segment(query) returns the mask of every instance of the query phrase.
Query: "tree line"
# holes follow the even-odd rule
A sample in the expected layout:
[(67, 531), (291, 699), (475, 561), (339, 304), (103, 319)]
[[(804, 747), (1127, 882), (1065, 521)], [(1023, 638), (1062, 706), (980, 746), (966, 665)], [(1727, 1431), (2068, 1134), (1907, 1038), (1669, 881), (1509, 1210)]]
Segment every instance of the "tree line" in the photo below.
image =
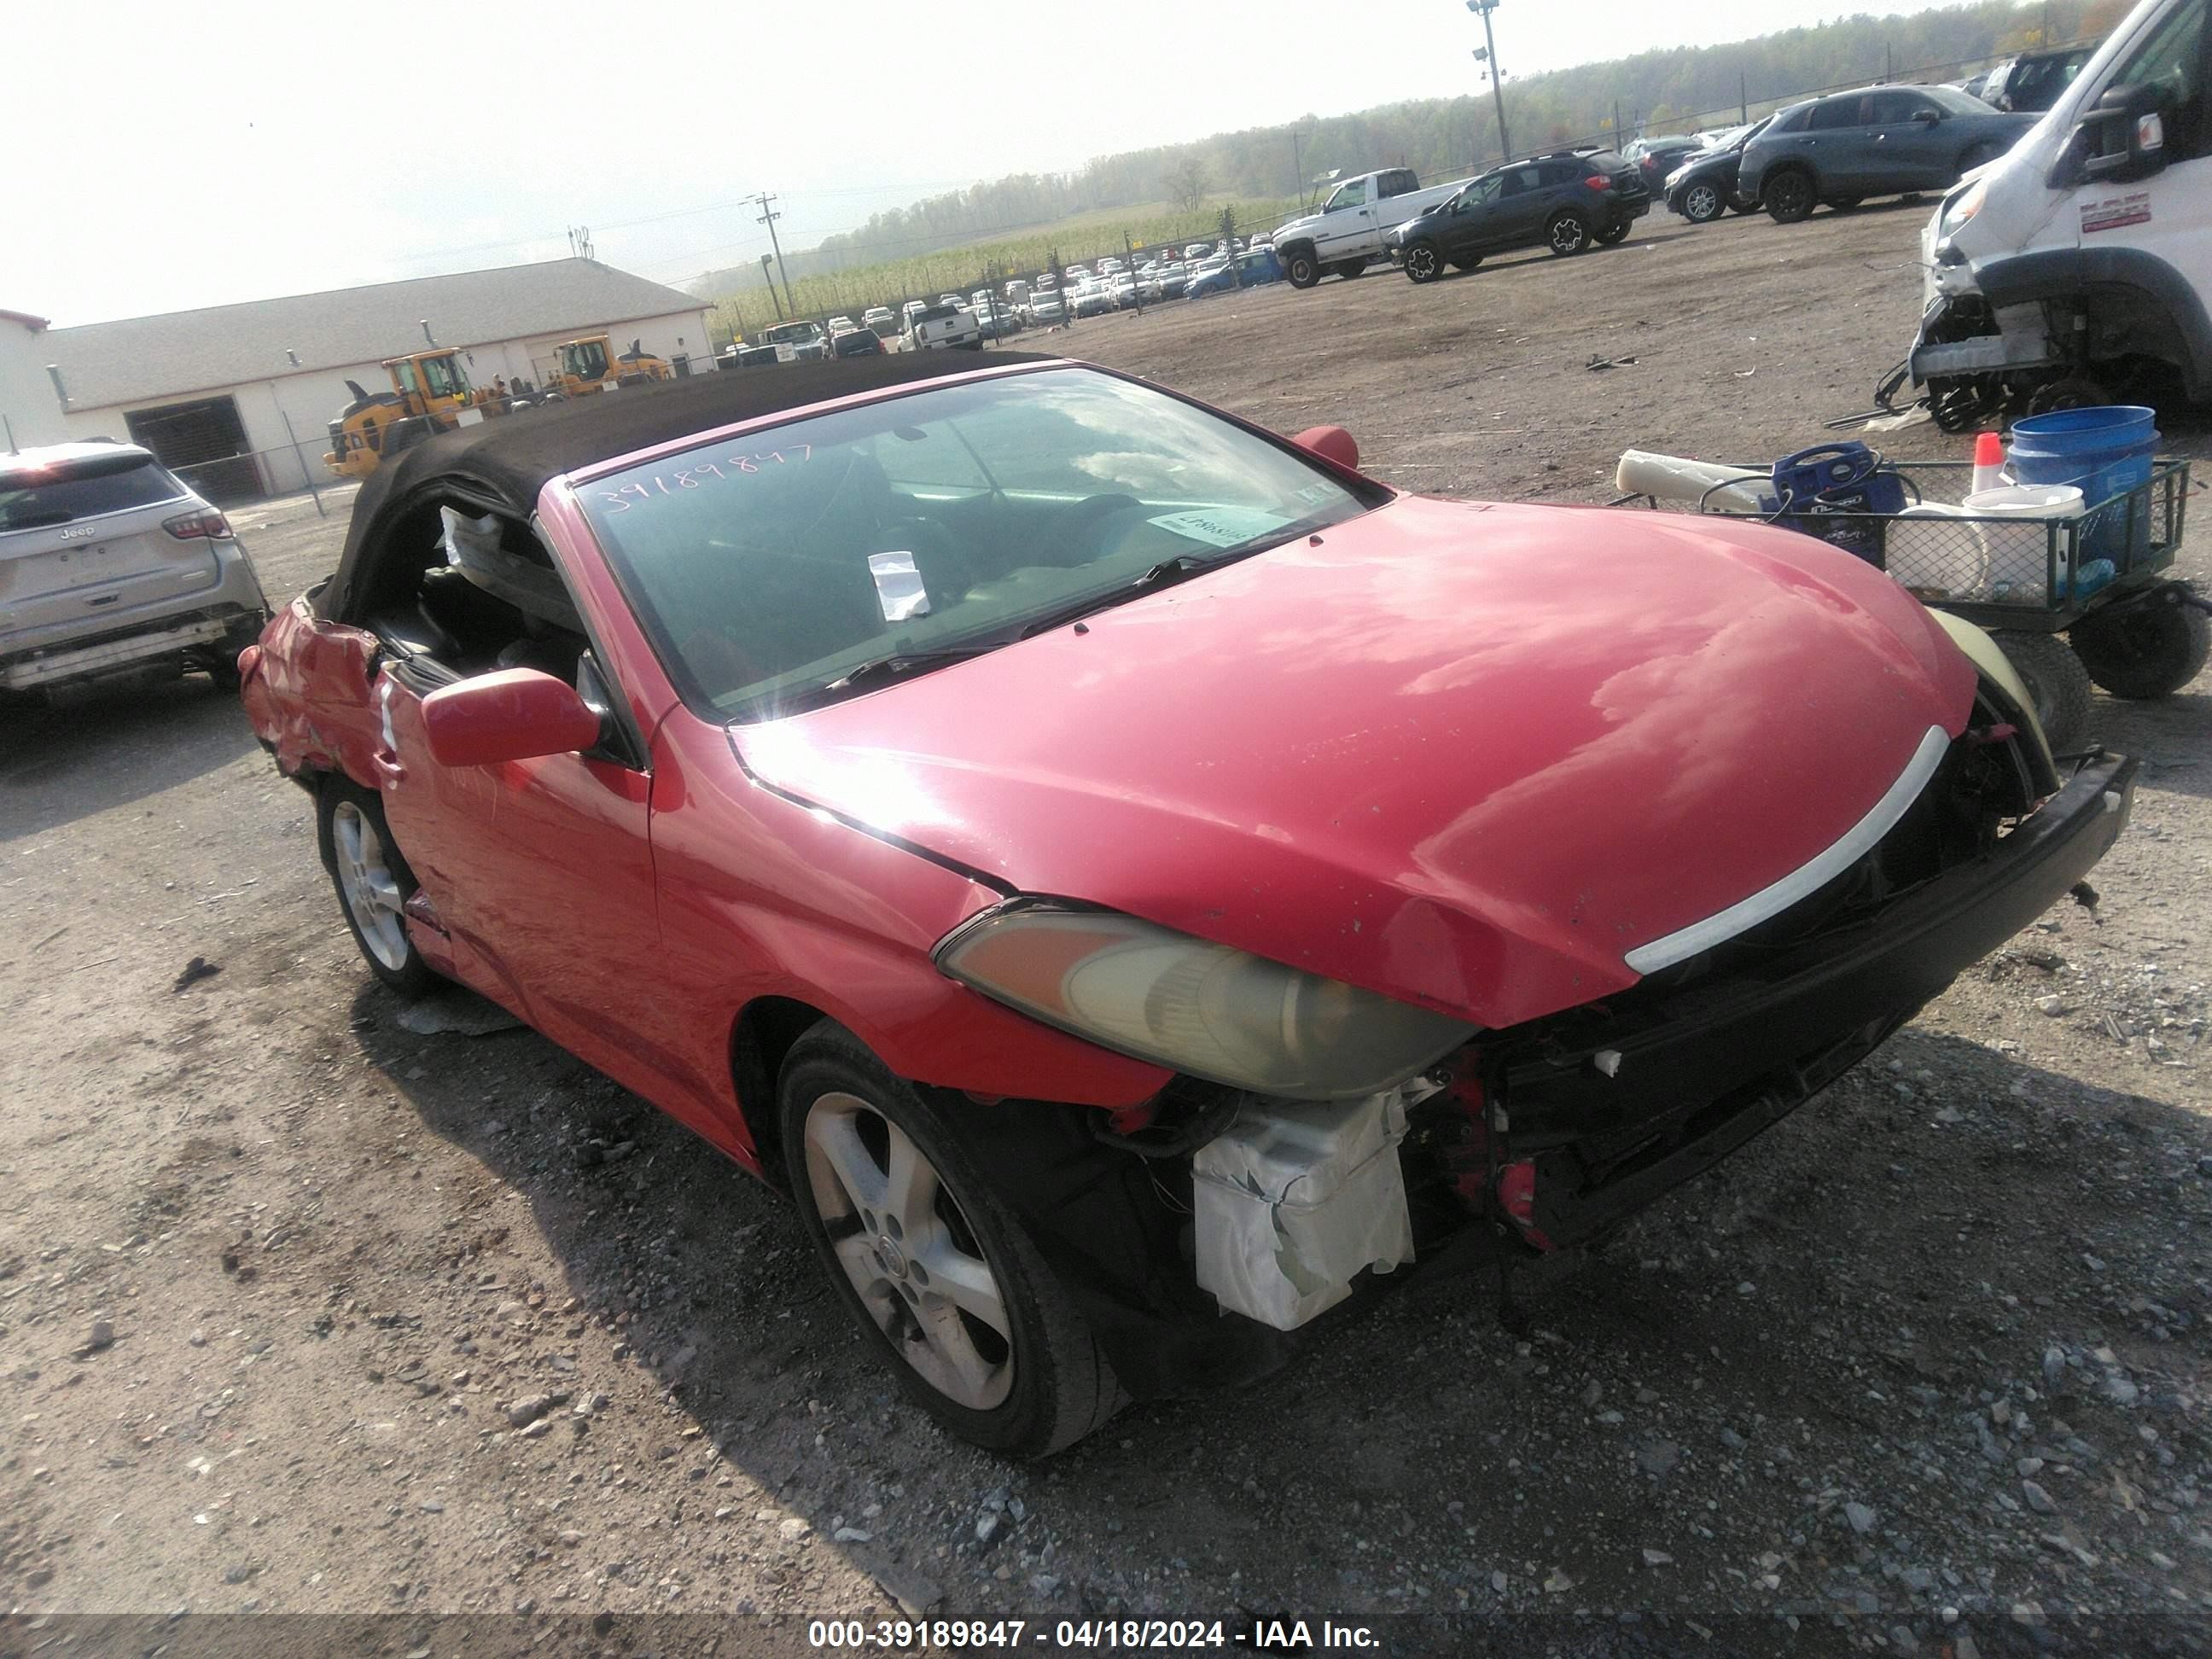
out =
[[(1413, 100), (1096, 158), (1073, 173), (1016, 173), (875, 214), (860, 228), (785, 257), (792, 278), (842, 276), (841, 289), (876, 289), (891, 279), (885, 267), (975, 270), (1046, 243), (1060, 221), (1127, 208), (1196, 221), (1214, 201), (1300, 200), (1325, 172), (1406, 165), (1431, 179), (1459, 176), (1503, 159), (1493, 101), (1486, 87), (1454, 98)], [(2019, 51), (2100, 35), (2126, 15), (2130, 0), (1981, 0), (1899, 17), (1856, 16), (1716, 46), (1669, 48), (1504, 81), (1507, 125), (1516, 154), (1583, 141), (1609, 142), (1725, 124), (1817, 91), (1894, 78), (1955, 80)], [(746, 312), (765, 308), (759, 264), (714, 270), (690, 284), (704, 298), (733, 297)], [(956, 250), (959, 258), (933, 262), (929, 257)]]

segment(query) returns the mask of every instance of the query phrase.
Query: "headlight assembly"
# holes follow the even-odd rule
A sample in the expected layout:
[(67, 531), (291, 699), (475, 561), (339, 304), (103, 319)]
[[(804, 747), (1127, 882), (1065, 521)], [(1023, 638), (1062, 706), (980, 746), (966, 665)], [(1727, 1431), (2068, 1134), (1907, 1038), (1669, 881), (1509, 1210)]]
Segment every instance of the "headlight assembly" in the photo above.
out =
[(1940, 214), (1937, 225), (1938, 237), (1947, 238), (1954, 234), (1972, 219), (1984, 204), (1987, 191), (1986, 177), (1977, 179), (1961, 193), (1945, 204)]
[(1352, 1098), (1395, 1086), (1466, 1042), (1478, 1029), (1460, 1020), (1115, 913), (1019, 901), (976, 917), (948, 935), (933, 953), (942, 971), (996, 1000), (1103, 1047), (1203, 1079), (1271, 1095), (1311, 1099)]

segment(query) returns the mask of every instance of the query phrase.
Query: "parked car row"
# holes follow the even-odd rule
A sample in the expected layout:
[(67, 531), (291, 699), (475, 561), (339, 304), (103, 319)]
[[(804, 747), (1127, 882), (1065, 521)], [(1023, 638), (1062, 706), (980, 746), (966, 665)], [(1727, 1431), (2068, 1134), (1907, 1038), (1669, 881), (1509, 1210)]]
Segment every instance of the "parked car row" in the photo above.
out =
[(2008, 152), (2063, 93), (2097, 48), (2094, 42), (2022, 56), (1955, 86), (1875, 86), (1810, 99), (1711, 138), (1642, 140), (1627, 149), (1648, 167), (1654, 157), (1673, 159), (1660, 191), (1670, 209), (1694, 223), (1709, 222), (1727, 212), (1749, 213), (1763, 207), (1778, 223), (1801, 222), (1822, 205), (1846, 211), (1873, 198), (1945, 190)]

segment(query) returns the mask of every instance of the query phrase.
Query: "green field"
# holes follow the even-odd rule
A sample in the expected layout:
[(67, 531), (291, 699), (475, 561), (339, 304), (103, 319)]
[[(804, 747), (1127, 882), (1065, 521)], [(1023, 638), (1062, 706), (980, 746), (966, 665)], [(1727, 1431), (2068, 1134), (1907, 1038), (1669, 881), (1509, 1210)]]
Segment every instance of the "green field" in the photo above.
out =
[[(1294, 212), (1297, 203), (1280, 199), (1220, 198), (1194, 212), (1162, 204), (1107, 210), (1060, 220), (1049, 225), (900, 259), (860, 264), (839, 270), (792, 276), (791, 299), (801, 318), (859, 317), (866, 308), (880, 304), (896, 312), (905, 300), (960, 293), (1045, 269), (1057, 252), (1060, 265), (1090, 262), (1106, 254), (1122, 255), (1125, 238), (1132, 247), (1216, 239), (1223, 209), (1231, 211), (1241, 234), (1273, 228)], [(758, 280), (730, 285), (736, 272), (725, 272), (698, 290), (714, 303), (714, 332), (718, 350), (734, 336), (751, 336), (777, 320), (777, 308)]]

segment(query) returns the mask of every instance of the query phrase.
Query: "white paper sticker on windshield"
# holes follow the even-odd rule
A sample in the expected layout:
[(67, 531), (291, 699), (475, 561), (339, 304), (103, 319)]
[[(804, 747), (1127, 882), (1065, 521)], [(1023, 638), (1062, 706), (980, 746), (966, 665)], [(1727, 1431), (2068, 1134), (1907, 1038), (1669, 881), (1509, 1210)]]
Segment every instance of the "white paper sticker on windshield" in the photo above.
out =
[(884, 619), (888, 623), (898, 623), (930, 613), (930, 604), (911, 551), (890, 551), (869, 555), (868, 562)]
[(1249, 541), (1290, 522), (1285, 517), (1255, 509), (1231, 507), (1185, 511), (1152, 518), (1149, 522), (1172, 533), (1217, 547), (1226, 547)]

